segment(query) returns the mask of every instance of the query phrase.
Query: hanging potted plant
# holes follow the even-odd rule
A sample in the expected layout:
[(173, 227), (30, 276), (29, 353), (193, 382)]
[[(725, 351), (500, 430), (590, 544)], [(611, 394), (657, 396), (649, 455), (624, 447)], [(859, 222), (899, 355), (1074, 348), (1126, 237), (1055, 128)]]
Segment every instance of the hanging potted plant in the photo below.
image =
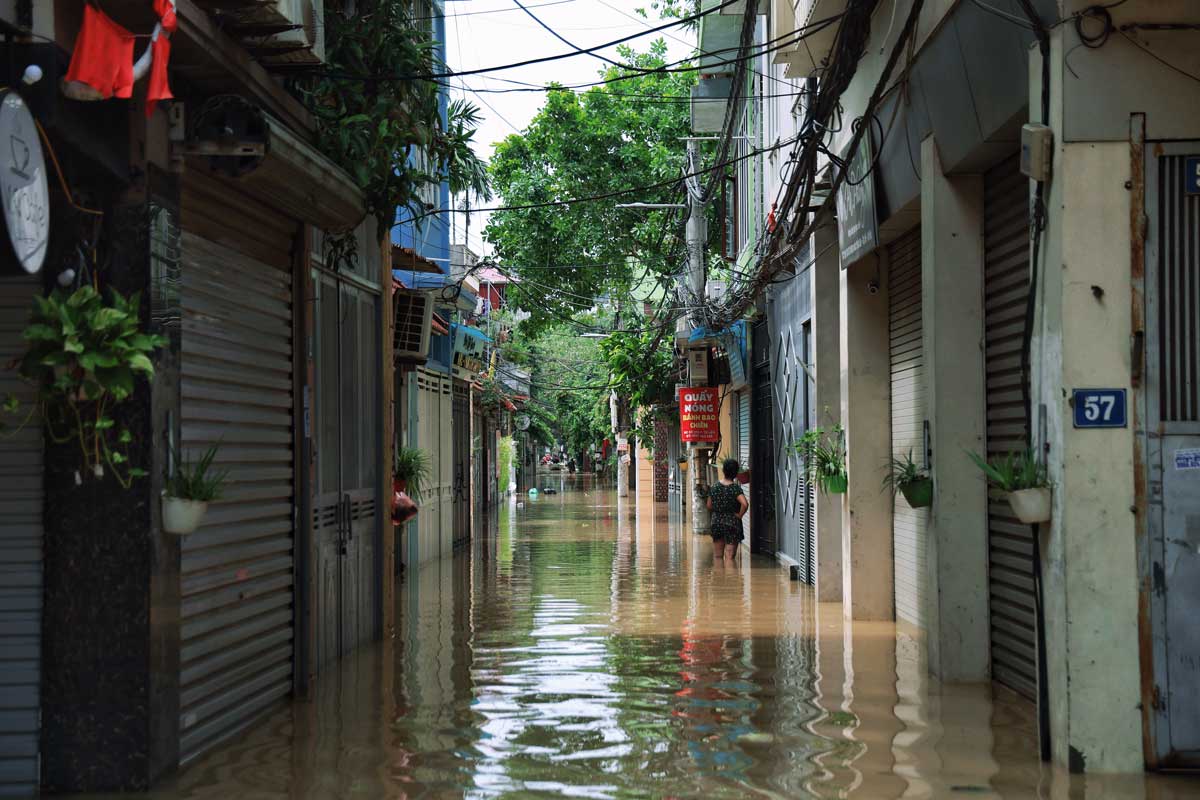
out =
[(844, 429), (839, 425), (835, 425), (830, 428), (813, 428), (805, 432), (803, 436), (792, 445), (793, 450), (800, 456), (803, 462), (803, 474), (810, 485), (817, 484), (825, 494), (845, 494), (848, 488), (848, 476), (845, 457)]
[[(35, 297), (30, 322), (22, 333), (28, 348), (14, 363), (20, 377), (37, 388), (37, 398), (16, 429), (20, 430), (38, 415), (52, 441), (58, 444), (76, 443), (80, 457), (75, 483), (89, 477), (103, 478), (107, 471), (126, 489), (146, 471), (129, 463), (129, 447), (133, 440), (131, 432), (118, 426), (112, 412), (133, 394), (138, 377), (149, 379), (155, 371), (149, 356), (166, 342), (164, 338), (141, 331), (138, 294), (127, 299), (112, 289), (107, 302), (93, 286), (85, 284), (72, 292), (57, 289), (47, 297)], [(21, 414), (20, 403), (10, 395), (0, 406), (8, 414)]]
[(909, 505), (913, 509), (931, 507), (933, 498), (933, 482), (926, 469), (914, 463), (911, 450), (903, 457), (892, 457), (887, 465), (883, 485), (884, 490), (889, 490), (894, 494), (901, 494)]
[(404, 492), (416, 501), (420, 501), (424, 483), (429, 477), (430, 470), (428, 455), (419, 449), (401, 446), (396, 449), (394, 458), (393, 479), (393, 487), (395, 492)]
[(1039, 460), (1031, 449), (1021, 452), (1015, 452), (989, 462), (977, 453), (969, 453), (970, 457), (983, 472), (990, 484), (1007, 493), (1007, 499), (1014, 513), (1021, 522), (1028, 524), (1038, 524), (1051, 520), (1052, 502), (1052, 489), (1045, 463)]
[(228, 475), (228, 470), (215, 471), (213, 465), (219, 445), (215, 444), (208, 448), (196, 462), (179, 458), (178, 453), (172, 451), (173, 469), (166, 477), (161, 500), (163, 531), (175, 535), (186, 535), (195, 531), (203, 520), (209, 503), (219, 498)]

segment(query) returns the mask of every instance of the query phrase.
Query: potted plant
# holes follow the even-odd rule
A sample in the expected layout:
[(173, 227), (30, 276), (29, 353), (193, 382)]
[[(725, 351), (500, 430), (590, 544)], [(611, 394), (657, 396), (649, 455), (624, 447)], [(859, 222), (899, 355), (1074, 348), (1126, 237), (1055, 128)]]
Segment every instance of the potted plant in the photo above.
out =
[(793, 450), (800, 456), (804, 463), (803, 474), (810, 484), (817, 483), (825, 494), (845, 494), (848, 487), (848, 477), (845, 458), (844, 430), (841, 425), (835, 425), (828, 429), (817, 427), (806, 431), (803, 436), (792, 445)]
[(1007, 499), (1014, 513), (1022, 523), (1035, 524), (1050, 521), (1052, 505), (1052, 489), (1045, 463), (1038, 459), (1032, 449), (1021, 452), (1015, 452), (989, 462), (977, 453), (969, 453), (970, 457), (983, 472), (990, 484), (1007, 493)]
[(429, 477), (430, 472), (429, 459), (426, 453), (420, 449), (401, 446), (396, 449), (394, 458), (393, 477), (393, 483), (394, 491), (406, 493), (416, 501), (420, 500), (424, 483)]
[(927, 471), (913, 461), (911, 448), (904, 457), (892, 457), (886, 467), (883, 488), (895, 494), (901, 494), (912, 509), (932, 506), (933, 492), (933, 482)]
[(176, 535), (186, 535), (195, 531), (203, 519), (209, 503), (219, 498), (228, 474), (227, 470), (215, 471), (213, 465), (219, 445), (213, 444), (194, 462), (180, 458), (177, 452), (171, 452), (174, 468), (166, 477), (162, 500), (162, 527), (165, 532)]

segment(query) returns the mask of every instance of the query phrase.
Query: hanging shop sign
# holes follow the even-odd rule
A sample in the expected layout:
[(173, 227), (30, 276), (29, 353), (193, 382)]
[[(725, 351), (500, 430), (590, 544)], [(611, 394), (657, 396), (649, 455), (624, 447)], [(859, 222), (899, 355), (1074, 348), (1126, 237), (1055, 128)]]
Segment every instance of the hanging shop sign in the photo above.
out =
[(4, 217), (9, 239), (18, 264), (28, 274), (38, 273), (42, 268), (46, 255), (49, 236), (50, 216), (48, 187), (43, 153), (36, 124), (23, 99), (16, 92), (6, 92), (0, 102), (0, 158), (4, 166), (0, 169), (0, 191), (2, 195)]
[(681, 441), (685, 443), (697, 443), (716, 442), (720, 440), (720, 428), (718, 412), (719, 397), (717, 388), (701, 387), (682, 387), (677, 391), (680, 409), (680, 421)]
[(455, 376), (465, 379), (469, 379), (482, 372), (485, 364), (485, 345), (489, 340), (483, 333), (464, 325), (454, 325), (453, 330), (453, 353), (452, 360)]
[(862, 138), (852, 160), (847, 167), (847, 173), (838, 190), (836, 201), (838, 221), (840, 260), (843, 269), (876, 249), (878, 245), (878, 224), (874, 186), (873, 182), (871, 137), (868, 130)]

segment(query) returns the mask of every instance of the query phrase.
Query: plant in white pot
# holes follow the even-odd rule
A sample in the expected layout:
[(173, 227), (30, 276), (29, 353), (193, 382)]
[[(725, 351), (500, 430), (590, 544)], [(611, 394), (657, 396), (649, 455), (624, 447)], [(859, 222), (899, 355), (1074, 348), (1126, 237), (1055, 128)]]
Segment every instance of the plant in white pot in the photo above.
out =
[(205, 451), (199, 459), (194, 462), (179, 457), (178, 453), (172, 451), (173, 469), (166, 477), (162, 500), (162, 527), (165, 532), (177, 535), (185, 535), (194, 532), (202, 521), (210, 502), (219, 498), (228, 474), (227, 470), (214, 470), (213, 465), (219, 446), (214, 444)]
[(990, 484), (1005, 492), (1015, 515), (1022, 523), (1035, 524), (1051, 520), (1052, 500), (1052, 489), (1045, 463), (1039, 459), (1031, 449), (988, 461), (975, 452), (969, 454), (976, 464), (984, 473)]

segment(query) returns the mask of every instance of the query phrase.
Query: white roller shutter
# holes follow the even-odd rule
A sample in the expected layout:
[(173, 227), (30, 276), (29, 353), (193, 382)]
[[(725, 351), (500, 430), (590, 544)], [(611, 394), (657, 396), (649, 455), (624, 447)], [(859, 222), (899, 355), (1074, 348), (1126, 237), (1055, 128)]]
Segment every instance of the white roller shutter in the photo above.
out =
[(239, 731), (292, 691), (294, 626), (293, 324), (291, 275), (187, 231), (182, 236), (182, 450), (194, 458), (212, 443), (219, 442), (218, 466), (231, 470), (223, 497), (211, 505), (201, 529), (183, 540), (181, 586), (181, 762), (186, 763), (215, 743)]
[[(924, 436), (925, 402), (923, 372), (921, 244), (920, 228), (916, 228), (889, 245), (889, 274), (888, 278), (892, 451), (895, 457), (906, 457), (911, 450), (913, 459), (919, 463), (924, 462)], [(896, 495), (893, 506), (894, 576), (896, 617), (924, 629), (926, 616), (925, 599), (928, 510), (911, 508), (901, 495)]]

